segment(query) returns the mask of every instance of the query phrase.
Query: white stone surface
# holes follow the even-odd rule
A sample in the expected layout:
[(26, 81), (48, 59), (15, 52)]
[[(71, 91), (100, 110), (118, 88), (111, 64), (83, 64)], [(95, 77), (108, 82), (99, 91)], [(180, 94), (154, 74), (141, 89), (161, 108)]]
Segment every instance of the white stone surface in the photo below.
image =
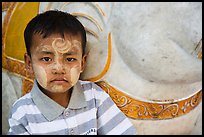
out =
[(13, 75), (6, 71), (2, 70), (2, 133), (3, 135), (7, 134), (8, 130), (9, 130), (8, 119), (10, 110), (12, 105), (22, 94), (22, 82), (21, 78), (18, 77)]

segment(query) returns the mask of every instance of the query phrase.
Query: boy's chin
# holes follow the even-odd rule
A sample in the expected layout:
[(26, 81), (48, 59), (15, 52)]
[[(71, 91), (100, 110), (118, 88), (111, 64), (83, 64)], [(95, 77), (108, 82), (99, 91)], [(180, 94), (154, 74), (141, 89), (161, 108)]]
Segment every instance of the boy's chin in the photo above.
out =
[(56, 85), (52, 86), (49, 90), (50, 92), (55, 93), (63, 93), (69, 91), (69, 89), (72, 87), (65, 87), (61, 85)]
[(64, 93), (68, 91), (72, 88), (71, 84), (67, 84), (69, 85), (65, 84), (67, 85), (57, 84), (52, 85), (54, 84), (50, 84), (50, 85), (46, 87), (42, 86), (38, 83), (38, 86), (40, 89), (41, 90), (44, 92), (57, 93)]

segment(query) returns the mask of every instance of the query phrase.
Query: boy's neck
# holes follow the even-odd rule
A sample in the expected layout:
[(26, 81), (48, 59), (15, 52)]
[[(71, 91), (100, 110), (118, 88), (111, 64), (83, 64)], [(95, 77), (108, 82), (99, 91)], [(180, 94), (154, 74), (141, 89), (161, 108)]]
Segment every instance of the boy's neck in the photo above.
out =
[(73, 88), (71, 88), (67, 91), (63, 93), (53, 93), (48, 91), (43, 88), (38, 84), (38, 86), (42, 92), (57, 103), (65, 108), (67, 108), (68, 105), (71, 97), (72, 91)]
[(65, 108), (67, 108), (67, 107), (69, 103), (70, 98), (72, 93), (72, 89), (69, 90), (63, 93), (56, 93), (46, 92), (48, 93), (42, 92), (45, 94), (57, 103)]

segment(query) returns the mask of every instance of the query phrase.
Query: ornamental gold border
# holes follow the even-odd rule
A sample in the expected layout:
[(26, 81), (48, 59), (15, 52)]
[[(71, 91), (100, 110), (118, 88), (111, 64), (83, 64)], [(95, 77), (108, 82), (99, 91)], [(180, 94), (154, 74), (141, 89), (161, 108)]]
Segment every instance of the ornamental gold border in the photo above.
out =
[(4, 19), (2, 30), (2, 68), (7, 70), (14, 74), (24, 78), (28, 80), (33, 81), (34, 76), (33, 75), (28, 73), (25, 68), (25, 64), (24, 61), (19, 60), (8, 56), (7, 54), (6, 56), (5, 49), (5, 42), (6, 32), (8, 28), (8, 24), (12, 14), (17, 4), (17, 2), (7, 2), (10, 3), (6, 5), (9, 5), (7, 12)]
[(147, 101), (141, 101), (133, 98), (129, 96), (110, 85), (104, 81), (102, 81), (95, 83), (98, 85), (104, 90), (108, 93), (113, 100), (120, 109), (126, 116), (134, 119), (151, 120), (160, 120), (169, 119), (181, 116), (188, 113), (196, 107), (201, 102), (202, 98), (202, 90), (200, 90), (189, 97), (184, 99), (178, 100), (167, 100)]
[(2, 11), (7, 11), (9, 8), (14, 2), (2, 2)]

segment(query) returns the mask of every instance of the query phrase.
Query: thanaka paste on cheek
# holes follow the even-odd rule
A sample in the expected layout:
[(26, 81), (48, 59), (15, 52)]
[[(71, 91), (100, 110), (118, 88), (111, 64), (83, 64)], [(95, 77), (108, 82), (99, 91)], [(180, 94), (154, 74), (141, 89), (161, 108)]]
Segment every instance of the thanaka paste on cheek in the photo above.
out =
[(78, 69), (76, 67), (72, 67), (74, 68), (71, 68), (70, 72), (71, 78), (71, 84), (72, 86), (76, 84), (79, 78), (80, 73)]
[(40, 85), (44, 88), (48, 87), (47, 86), (47, 75), (45, 69), (41, 66), (34, 64), (33, 63), (33, 67), (36, 79)]

